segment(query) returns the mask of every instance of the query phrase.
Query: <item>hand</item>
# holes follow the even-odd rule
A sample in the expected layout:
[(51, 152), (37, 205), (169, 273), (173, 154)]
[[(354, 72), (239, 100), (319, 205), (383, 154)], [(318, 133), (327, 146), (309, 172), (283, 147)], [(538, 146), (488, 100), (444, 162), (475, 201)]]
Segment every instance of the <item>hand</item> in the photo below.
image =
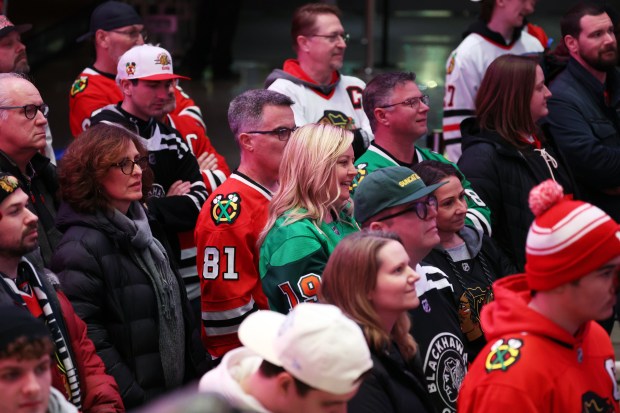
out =
[(197, 158), (200, 170), (213, 170), (217, 169), (218, 163), (217, 164), (217, 159), (214, 154), (209, 154), (205, 152), (205, 153), (202, 154)]
[(190, 192), (191, 187), (191, 183), (189, 181), (185, 181), (177, 180), (172, 184), (168, 190), (166, 197), (175, 196), (179, 196), (184, 195)]

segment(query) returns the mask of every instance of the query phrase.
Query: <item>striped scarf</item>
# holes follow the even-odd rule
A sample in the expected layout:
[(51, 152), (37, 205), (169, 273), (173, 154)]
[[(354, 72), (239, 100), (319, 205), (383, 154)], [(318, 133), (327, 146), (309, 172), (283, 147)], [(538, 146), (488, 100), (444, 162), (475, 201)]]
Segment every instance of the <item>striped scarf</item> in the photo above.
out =
[[(81, 396), (80, 383), (76, 364), (70, 351), (68, 342), (59, 323), (57, 317), (62, 317), (62, 314), (56, 314), (50, 302), (44, 286), (35, 269), (30, 262), (23, 258), (18, 267), (18, 276), (15, 282), (7, 282), (17, 297), (19, 297), (19, 303), (27, 309), (27, 305), (24, 296), (34, 294), (43, 313), (41, 316), (50, 331), (55, 347), (54, 359), (57, 364), (58, 370), (63, 377), (63, 381), (65, 385), (65, 394), (68, 400), (79, 409), (81, 409)], [(3, 277), (5, 281), (14, 281), (7, 277)], [(64, 321), (60, 319), (60, 324)]]

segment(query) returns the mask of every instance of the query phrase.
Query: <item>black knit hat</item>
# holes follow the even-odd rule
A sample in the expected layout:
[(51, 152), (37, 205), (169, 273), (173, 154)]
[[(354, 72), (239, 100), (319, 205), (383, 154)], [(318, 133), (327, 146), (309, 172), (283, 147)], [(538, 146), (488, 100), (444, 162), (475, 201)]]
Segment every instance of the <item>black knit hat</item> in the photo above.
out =
[(5, 352), (8, 346), (19, 338), (24, 336), (28, 340), (33, 340), (47, 337), (51, 339), (50, 332), (43, 322), (33, 317), (27, 309), (13, 305), (2, 305), (0, 308), (0, 352)]
[(98, 29), (107, 31), (126, 26), (137, 24), (143, 24), (143, 20), (131, 5), (117, 1), (107, 1), (95, 8), (91, 15), (90, 22), (89, 32), (79, 37), (76, 41), (80, 42), (94, 35)]

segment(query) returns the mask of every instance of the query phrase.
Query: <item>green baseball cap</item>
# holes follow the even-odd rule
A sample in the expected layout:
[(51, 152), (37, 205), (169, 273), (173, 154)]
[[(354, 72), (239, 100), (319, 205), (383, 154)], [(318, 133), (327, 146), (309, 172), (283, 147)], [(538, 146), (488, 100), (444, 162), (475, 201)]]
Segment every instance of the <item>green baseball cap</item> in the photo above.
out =
[(448, 182), (442, 182), (428, 186), (423, 181), (415, 172), (408, 168), (400, 166), (394, 166), (379, 169), (371, 173), (362, 180), (356, 190), (354, 196), (354, 214), (357, 221), (362, 224), (377, 214), (389, 208), (411, 202), (421, 198), (433, 192), (433, 191)]

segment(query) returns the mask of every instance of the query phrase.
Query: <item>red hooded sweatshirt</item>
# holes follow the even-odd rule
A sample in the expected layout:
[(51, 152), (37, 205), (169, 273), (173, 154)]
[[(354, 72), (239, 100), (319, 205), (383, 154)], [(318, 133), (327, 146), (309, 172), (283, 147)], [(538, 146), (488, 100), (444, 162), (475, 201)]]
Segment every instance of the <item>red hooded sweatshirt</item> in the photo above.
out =
[(614, 353), (609, 336), (596, 322), (590, 321), (581, 328), (575, 336), (528, 306), (531, 297), (524, 274), (519, 274), (501, 279), (494, 284), (495, 301), (486, 305), (480, 317), (488, 343), (475, 360), (464, 380), (458, 396), (458, 412), (468, 413), (479, 412), (576, 412), (618, 412), (620, 395), (616, 384)]

